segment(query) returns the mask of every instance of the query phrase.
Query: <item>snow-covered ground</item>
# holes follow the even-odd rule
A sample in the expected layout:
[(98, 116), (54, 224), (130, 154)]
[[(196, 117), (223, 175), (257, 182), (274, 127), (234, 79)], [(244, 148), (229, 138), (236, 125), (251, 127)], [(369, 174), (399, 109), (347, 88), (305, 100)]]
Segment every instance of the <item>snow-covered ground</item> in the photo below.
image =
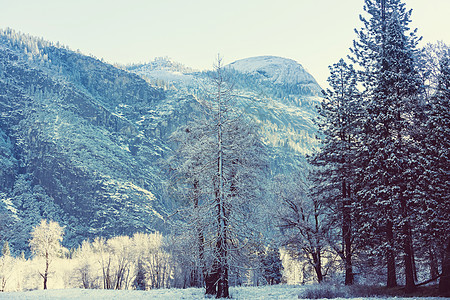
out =
[[(102, 290), (70, 289), (48, 290), (39, 290), (24, 292), (10, 292), (0, 293), (0, 299), (78, 299), (125, 299), (129, 300), (136, 299), (183, 299), (187, 300), (200, 299), (204, 299), (204, 289), (194, 288), (186, 289), (162, 289), (146, 291), (126, 290)], [(234, 287), (230, 288), (230, 292), (233, 299), (298, 299), (304, 288), (301, 286), (278, 285), (276, 286), (246, 287)], [(444, 298), (434, 297), (432, 298), (420, 298), (431, 300), (446, 299)], [(393, 298), (397, 300), (410, 300), (413, 298)], [(382, 298), (349, 298), (352, 299), (384, 299)], [(337, 300), (341, 300), (346, 298), (334, 298)]]

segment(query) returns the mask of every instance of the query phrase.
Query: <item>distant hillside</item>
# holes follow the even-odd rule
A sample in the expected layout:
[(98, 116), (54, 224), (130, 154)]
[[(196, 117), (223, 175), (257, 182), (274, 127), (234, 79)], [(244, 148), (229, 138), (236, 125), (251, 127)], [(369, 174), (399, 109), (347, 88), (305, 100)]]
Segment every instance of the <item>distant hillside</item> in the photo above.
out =
[(142, 114), (154, 108), (166, 96), (162, 91), (153, 87), (139, 77), (97, 60), (31, 37), (8, 30), (0, 33), (0, 147), (2, 171), (0, 176), (4, 215), (10, 216), (7, 222), (20, 224), (21, 232), (14, 233), (13, 247), (23, 249), (27, 244), (29, 228), (43, 218), (54, 219), (67, 226), (67, 243), (74, 244), (85, 238), (103, 235), (123, 234), (136, 231), (163, 230), (164, 206), (155, 195), (158, 172), (154, 165), (163, 150), (161, 141), (152, 139), (138, 123)]

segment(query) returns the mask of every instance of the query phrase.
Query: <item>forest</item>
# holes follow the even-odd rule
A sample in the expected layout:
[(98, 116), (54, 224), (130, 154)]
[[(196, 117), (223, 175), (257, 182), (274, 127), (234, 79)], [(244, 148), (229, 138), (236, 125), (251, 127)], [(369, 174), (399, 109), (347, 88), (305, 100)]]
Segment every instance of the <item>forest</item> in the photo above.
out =
[[(165, 215), (153, 210), (148, 222), (157, 219), (162, 232), (133, 221), (136, 215), (123, 217), (130, 220), (126, 228), (103, 236), (94, 234), (67, 247), (63, 241), (70, 228), (65, 221), (59, 224), (54, 212), (30, 223), (30, 238), (21, 255), (12, 252), (5, 237), (0, 260), (0, 291), (15, 291), (54, 288), (137, 290), (201, 287), (208, 297), (231, 298), (230, 287), (287, 284), (309, 284), (363, 287), (383, 287), (383, 291), (394, 291), (401, 295), (417, 296), (425, 288), (434, 296), (450, 297), (450, 190), (449, 186), (450, 116), (450, 47), (442, 42), (419, 47), (418, 30), (410, 29), (412, 11), (400, 0), (365, 0), (365, 11), (348, 56), (329, 66), (328, 89), (323, 90), (315, 119), (317, 148), (301, 158), (300, 168), (273, 169), (274, 152), (265, 142), (260, 120), (248, 114), (239, 105), (235, 90), (249, 79), (224, 65), (221, 56), (217, 57), (213, 71), (202, 74), (209, 82), (195, 96), (195, 112), (168, 135), (170, 150), (162, 147), (154, 152), (156, 164), (162, 168), (160, 194), (173, 199), (170, 212)], [(118, 201), (113, 208), (102, 210), (102, 217), (110, 222), (111, 233), (116, 227), (114, 217), (120, 214), (120, 199), (129, 200), (126, 205), (137, 211), (136, 219), (144, 213), (136, 203), (143, 198), (155, 201), (154, 195), (130, 183), (135, 194), (121, 198), (110, 191), (108, 195)], [(108, 168), (117, 168), (143, 182), (153, 167), (140, 167), (146, 160), (136, 160), (132, 169), (120, 163), (121, 156), (117, 154), (117, 165)], [(117, 112), (103, 122), (114, 130), (133, 127), (125, 120), (137, 111), (130, 111), (129, 116)], [(314, 87), (280, 87), (279, 94), (286, 98), (295, 93), (315, 94)], [(164, 98), (163, 91), (148, 88), (139, 80), (139, 89), (159, 101)], [(117, 102), (127, 94), (131, 105), (135, 96), (113, 90)], [(130, 129), (112, 137), (122, 142), (134, 130)], [(1, 229), (5, 232), (13, 222), (4, 216)], [(113, 181), (109, 176), (103, 176), (104, 189)], [(148, 154), (150, 146), (136, 142), (136, 149), (145, 146)], [(10, 141), (2, 137), (6, 148), (12, 148)], [(266, 81), (261, 81), (261, 88), (270, 91)], [(139, 229), (128, 230), (138, 223)]]

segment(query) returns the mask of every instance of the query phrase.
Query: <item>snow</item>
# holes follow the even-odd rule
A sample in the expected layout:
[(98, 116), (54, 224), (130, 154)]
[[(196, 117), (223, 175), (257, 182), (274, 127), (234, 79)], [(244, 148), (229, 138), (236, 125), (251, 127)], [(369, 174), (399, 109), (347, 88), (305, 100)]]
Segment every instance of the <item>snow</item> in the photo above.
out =
[(147, 64), (135, 67), (131, 67), (130, 71), (147, 78), (151, 80), (162, 80), (168, 83), (177, 83), (181, 84), (188, 85), (195, 81), (195, 76), (188, 74), (196, 71), (179, 63), (173, 61), (168, 58), (156, 58), (155, 60)]
[[(0, 299), (168, 299), (204, 299), (204, 289), (198, 288), (190, 288), (186, 289), (156, 289), (148, 291), (124, 290), (98, 290), (75, 289), (43, 290), (39, 290), (24, 292), (9, 292), (0, 294)], [(302, 289), (300, 286), (263, 286), (261, 287), (231, 287), (230, 292), (233, 299), (297, 299)]]
[(15, 217), (17, 217), (17, 210), (14, 205), (11, 198), (3, 198), (2, 200), (7, 209), (12, 212)]
[[(196, 288), (190, 288), (186, 289), (156, 289), (148, 291), (124, 290), (106, 290), (92, 289), (93, 290), (82, 289), (37, 290), (24, 292), (10, 292), (0, 293), (0, 299), (56, 299), (162, 299), (183, 299), (188, 300), (201, 299), (205, 299), (204, 293), (204, 289)], [(233, 299), (289, 299), (298, 299), (298, 295), (302, 292), (303, 286), (276, 285), (274, 286), (246, 287), (231, 287), (230, 292)], [(366, 299), (370, 300), (377, 299), (389, 299), (385, 298), (367, 297), (369, 298), (334, 298), (335, 300), (352, 299)], [(446, 299), (439, 297), (430, 297), (426, 298), (420, 298), (424, 300), (431, 300)], [(396, 300), (409, 300), (412, 298), (396, 298)]]
[(240, 72), (245, 73), (256, 74), (258, 73), (277, 84), (281, 84), (314, 83), (317, 81), (305, 70), (301, 64), (291, 59), (273, 56), (259, 56), (238, 60), (226, 66), (228, 68), (232, 68)]

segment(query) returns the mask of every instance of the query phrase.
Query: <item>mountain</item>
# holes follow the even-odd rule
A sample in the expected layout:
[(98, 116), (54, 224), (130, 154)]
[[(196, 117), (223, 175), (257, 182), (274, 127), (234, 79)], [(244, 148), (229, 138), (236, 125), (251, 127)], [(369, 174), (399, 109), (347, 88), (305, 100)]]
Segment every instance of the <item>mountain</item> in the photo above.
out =
[(308, 73), (299, 63), (291, 59), (273, 56), (260, 56), (256, 57), (248, 58), (236, 61), (228, 65), (229, 68), (232, 68), (242, 73), (257, 75), (261, 75), (262, 77), (275, 84), (282, 85), (288, 84), (291, 85), (297, 85), (309, 86), (313, 95), (320, 92), (319, 87), (313, 76)]
[[(200, 113), (198, 102), (210, 85), (210, 72), (199, 72), (164, 58), (145, 64), (123, 67), (113, 66), (93, 57), (86, 56), (61, 46), (7, 29), (0, 32), (0, 222), (4, 229), (0, 238), (10, 241), (15, 250), (27, 249), (30, 229), (43, 218), (53, 219), (66, 227), (65, 245), (71, 247), (88, 238), (155, 231), (167, 231), (168, 217), (178, 204), (166, 194), (164, 184), (165, 176), (160, 161), (171, 149), (170, 136), (172, 132), (192, 119), (192, 115)], [(304, 155), (312, 152), (317, 145), (314, 123), (320, 88), (314, 80), (299, 64), (284, 58), (267, 57), (244, 59), (228, 65), (226, 69), (230, 77), (235, 82), (237, 105), (260, 125), (262, 137), (272, 158), (272, 174), (304, 168)]]
[[(228, 76), (234, 84), (237, 101), (237, 105), (261, 125), (262, 136), (266, 143), (279, 151), (284, 148), (291, 155), (299, 154), (303, 155), (312, 153), (317, 146), (316, 133), (316, 127), (313, 120), (317, 116), (316, 108), (320, 101), (321, 88), (310, 74), (305, 71), (301, 65), (290, 59), (271, 56), (263, 56), (244, 59), (228, 64), (224, 67), (228, 72)], [(172, 62), (162, 63), (157, 59), (158, 63), (162, 68), (155, 67), (155, 63), (133, 66), (128, 69), (149, 81), (165, 87), (168, 99), (180, 98), (184, 99), (192, 94), (197, 98), (204, 97), (203, 92), (211, 88), (209, 77), (209, 72), (197, 72), (190, 70), (186, 73), (166, 67), (175, 64)], [(284, 81), (280, 80), (284, 77), (289, 78)], [(173, 108), (178, 111), (178, 107)]]

